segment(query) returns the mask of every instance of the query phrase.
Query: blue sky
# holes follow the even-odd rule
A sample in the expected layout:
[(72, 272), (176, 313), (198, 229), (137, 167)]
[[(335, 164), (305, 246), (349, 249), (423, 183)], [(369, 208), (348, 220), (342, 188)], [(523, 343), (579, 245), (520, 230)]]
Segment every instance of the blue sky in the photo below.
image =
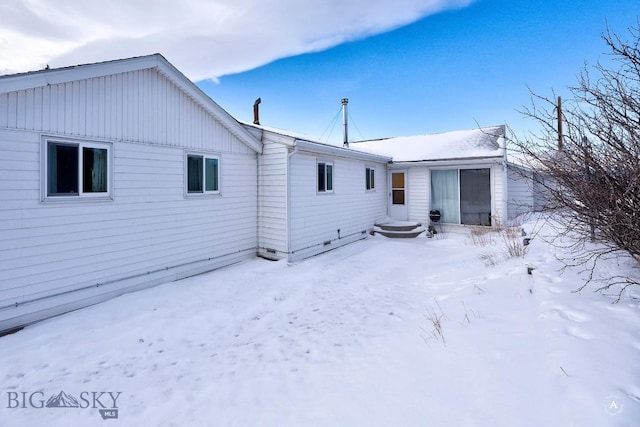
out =
[(609, 24), (610, 29), (626, 37), (628, 27), (637, 25), (640, 9), (637, 0), (551, 1), (478, 0), (466, 7), (441, 12), (394, 30), (337, 46), (320, 52), (303, 54), (278, 60), (250, 71), (220, 77), (218, 81), (199, 81), (199, 86), (239, 120), (252, 121), (252, 106), (255, 99), (261, 97), (261, 124), (294, 131), (335, 143), (341, 140), (341, 118), (329, 134), (343, 97), (349, 98), (350, 140), (440, 132), (506, 123), (517, 133), (536, 128), (536, 123), (523, 118), (517, 110), (530, 103), (529, 87), (537, 93), (569, 96), (567, 86), (575, 84), (577, 75), (586, 63), (593, 64), (599, 60), (606, 60), (607, 49), (600, 36)]
[(600, 37), (608, 22), (612, 30), (626, 37), (628, 27), (639, 25), (640, 11), (638, 0), (188, 0), (110, 0), (108, 9), (102, 3), (83, 0), (15, 0), (0, 2), (0, 74), (90, 63), (160, 53), (236, 118), (251, 122), (253, 101), (261, 96), (261, 122), (266, 125), (306, 134), (313, 138), (341, 143), (340, 122), (330, 131), (343, 97), (349, 98), (350, 135), (353, 140), (440, 132), (506, 123), (518, 133), (536, 127), (534, 122), (524, 121), (517, 111), (531, 102), (527, 86), (538, 93), (568, 95), (566, 87), (574, 83), (585, 62), (596, 63), (607, 49)]

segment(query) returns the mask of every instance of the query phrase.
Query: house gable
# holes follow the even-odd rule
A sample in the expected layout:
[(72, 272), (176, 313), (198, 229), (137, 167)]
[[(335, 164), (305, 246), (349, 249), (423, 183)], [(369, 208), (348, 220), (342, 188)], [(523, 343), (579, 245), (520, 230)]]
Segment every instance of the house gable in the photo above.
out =
[[(257, 160), (262, 144), (158, 54), (146, 57), (0, 77), (0, 230), (3, 236), (0, 248), (0, 331), (102, 301), (131, 291), (197, 274), (256, 256), (257, 243)], [(201, 180), (203, 192), (191, 186), (193, 177)], [(213, 176), (213, 188), (208, 181)]]
[(212, 138), (219, 140), (231, 150), (232, 140), (238, 141), (254, 152), (261, 152), (261, 144), (232, 117), (159, 54), (148, 56), (49, 70), (0, 77), (0, 127), (133, 142), (140, 141), (165, 145), (180, 145), (192, 148), (206, 148)]

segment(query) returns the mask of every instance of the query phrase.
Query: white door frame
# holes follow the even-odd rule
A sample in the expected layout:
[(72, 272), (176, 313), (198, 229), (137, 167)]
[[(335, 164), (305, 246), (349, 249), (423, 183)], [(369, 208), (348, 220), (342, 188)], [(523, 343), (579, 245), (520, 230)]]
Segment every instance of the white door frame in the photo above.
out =
[[(389, 195), (388, 208), (389, 216), (394, 219), (404, 221), (408, 220), (408, 179), (407, 181), (408, 171), (406, 168), (401, 170), (389, 170)], [(394, 174), (403, 174), (402, 185), (404, 186), (400, 187), (398, 182), (396, 182), (397, 187), (393, 186), (394, 182), (393, 177)]]

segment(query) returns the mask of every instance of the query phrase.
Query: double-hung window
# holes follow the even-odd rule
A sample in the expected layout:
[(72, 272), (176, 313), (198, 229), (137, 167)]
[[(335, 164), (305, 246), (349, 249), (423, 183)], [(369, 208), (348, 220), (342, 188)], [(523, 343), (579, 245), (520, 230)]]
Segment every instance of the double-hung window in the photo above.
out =
[(45, 197), (53, 198), (58, 197), (109, 197), (112, 168), (110, 157), (111, 144), (102, 143), (46, 140), (45, 145), (45, 184), (46, 192)]
[(187, 194), (202, 194), (219, 193), (220, 189), (219, 157), (192, 154), (188, 154), (186, 159), (187, 177)]
[(326, 162), (317, 162), (317, 192), (333, 192), (333, 164)]
[(365, 170), (365, 178), (366, 190), (374, 190), (375, 188), (375, 170), (374, 168), (366, 167)]

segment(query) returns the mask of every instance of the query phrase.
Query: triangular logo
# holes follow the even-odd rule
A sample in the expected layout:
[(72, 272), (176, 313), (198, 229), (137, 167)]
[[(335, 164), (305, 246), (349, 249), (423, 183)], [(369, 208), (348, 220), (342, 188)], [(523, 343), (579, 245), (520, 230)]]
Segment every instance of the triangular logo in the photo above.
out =
[(78, 408), (79, 404), (76, 398), (71, 395), (67, 395), (64, 391), (60, 391), (57, 395), (53, 395), (48, 399), (46, 403), (46, 407), (51, 408)]

